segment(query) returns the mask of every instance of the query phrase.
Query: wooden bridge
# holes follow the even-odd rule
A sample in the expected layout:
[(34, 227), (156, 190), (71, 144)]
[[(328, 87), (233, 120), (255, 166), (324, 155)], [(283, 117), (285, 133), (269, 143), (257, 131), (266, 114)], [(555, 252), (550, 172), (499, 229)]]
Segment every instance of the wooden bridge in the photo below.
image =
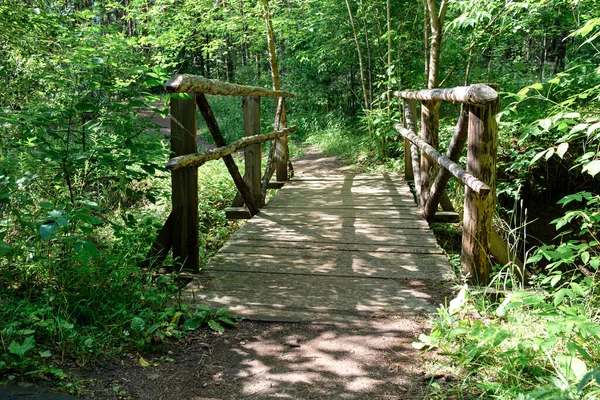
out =
[[(466, 187), (462, 266), (471, 284), (487, 284), (492, 257), (499, 263), (519, 264), (491, 226), (495, 202), (495, 162), (497, 147), (495, 114), (498, 106), (498, 93), (487, 85), (395, 93), (405, 100), (405, 122), (394, 126), (405, 139), (406, 176), (414, 182), (415, 196), (401, 174), (300, 175), (288, 180), (290, 173), (286, 136), (295, 131), (296, 127), (286, 128), (284, 98), (294, 97), (289, 93), (231, 84), (189, 75), (180, 75), (169, 81), (165, 87), (171, 93), (189, 93), (185, 98), (171, 98), (172, 133), (171, 142), (174, 156), (166, 166), (172, 171), (173, 209), (149, 254), (148, 261), (161, 263), (171, 246), (178, 268), (198, 271), (198, 211), (197, 168), (207, 161), (223, 158), (240, 192), (228, 213), (231, 218), (251, 218), (228, 242), (183, 292), (183, 297), (213, 307), (228, 307), (235, 314), (261, 320), (342, 322), (432, 310), (436, 303), (431, 301), (443, 287), (443, 282), (455, 279), (447, 259), (437, 245), (428, 223), (434, 219), (450, 174), (456, 176)], [(204, 93), (243, 96), (245, 138), (230, 144), (225, 142)], [(447, 156), (437, 153), (438, 110), (440, 101), (460, 102), (463, 107)], [(196, 105), (200, 110), (218, 147), (204, 154), (196, 154)], [(260, 97), (278, 97), (273, 133), (260, 134)], [(261, 142), (273, 140), (265, 171), (261, 178)], [(231, 154), (242, 147), (245, 155), (245, 175), (241, 176)], [(422, 135), (416, 136), (416, 100), (422, 101)], [(468, 142), (467, 171), (457, 165), (464, 143)], [(266, 188), (281, 188), (265, 206)], [(277, 182), (269, 182), (276, 171)]]

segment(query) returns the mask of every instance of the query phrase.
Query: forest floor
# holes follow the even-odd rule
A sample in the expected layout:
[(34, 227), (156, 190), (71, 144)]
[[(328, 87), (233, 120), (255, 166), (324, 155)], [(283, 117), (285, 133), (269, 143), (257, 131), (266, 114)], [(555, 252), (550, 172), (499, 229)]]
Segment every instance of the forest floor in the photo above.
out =
[[(31, 387), (17, 387), (0, 389), (0, 399), (188, 399), (192, 400), (239, 399), (421, 399), (426, 397), (429, 385), (434, 379), (440, 383), (451, 378), (444, 374), (428, 375), (426, 362), (410, 344), (429, 330), (427, 314), (368, 320), (364, 326), (249, 321), (243, 321), (222, 334), (207, 330), (194, 331), (181, 340), (167, 342), (147, 352), (129, 354), (121, 358), (82, 367), (74, 367), (67, 371), (78, 395), (51, 394), (47, 388)], [(293, 162), (296, 173), (341, 173), (349, 168), (333, 157), (326, 157), (310, 146), (303, 156)], [(444, 301), (442, 293), (435, 298), (436, 305)]]

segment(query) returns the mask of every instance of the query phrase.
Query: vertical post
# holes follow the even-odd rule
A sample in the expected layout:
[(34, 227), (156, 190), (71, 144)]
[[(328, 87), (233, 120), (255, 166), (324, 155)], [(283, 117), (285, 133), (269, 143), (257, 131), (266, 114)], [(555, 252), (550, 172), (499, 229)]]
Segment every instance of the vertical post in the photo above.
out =
[[(245, 171), (244, 180), (249, 189), (250, 195), (256, 205), (260, 207), (262, 202), (261, 179), (261, 145), (258, 144), (249, 146), (244, 149), (245, 165)], [(247, 96), (243, 98), (244, 136), (252, 136), (260, 134), (260, 96)]]
[[(406, 181), (414, 181), (414, 171), (412, 163), (411, 150), (411, 145), (410, 141), (406, 138), (404, 138), (404, 154), (405, 176)], [(410, 108), (410, 115), (415, 116), (416, 114), (416, 100), (404, 100), (403, 109)], [(413, 131), (416, 135), (416, 126), (409, 127), (407, 113), (403, 111), (404, 119), (404, 127)], [(414, 126), (414, 121), (410, 121), (413, 123)]]
[(490, 243), (492, 239), (492, 223), (495, 205), (496, 195), (497, 124), (495, 117), (499, 107), (499, 100), (491, 104), (483, 106), (469, 106), (469, 118), (467, 168), (467, 172), (486, 183), (490, 186), (491, 190), (486, 196), (482, 196), (466, 187), (465, 196), (461, 265), (462, 270), (469, 275), (468, 284), (488, 285), (489, 281), (490, 266), (489, 253)]
[[(288, 137), (284, 136), (275, 140), (275, 151), (274, 158), (276, 169), (276, 177), (277, 181), (288, 181), (288, 168), (287, 170), (289, 156)], [(281, 120), (279, 125), (280, 129), (287, 127), (285, 103), (282, 104)]]
[[(421, 136), (423, 140), (432, 146), (437, 150), (439, 146), (439, 111), (440, 103), (435, 101), (422, 101), (422, 131)], [(436, 163), (430, 158), (426, 154), (422, 154), (421, 159), (421, 192), (420, 204), (426, 204), (431, 185), (431, 176), (435, 171)]]
[[(197, 271), (199, 267), (198, 211), (198, 181), (197, 168), (187, 168), (171, 172), (172, 178), (173, 255), (177, 267)], [(171, 150), (174, 156), (195, 153), (197, 144), (196, 131), (196, 108), (195, 93), (189, 93), (191, 99), (186, 100), (171, 98)]]

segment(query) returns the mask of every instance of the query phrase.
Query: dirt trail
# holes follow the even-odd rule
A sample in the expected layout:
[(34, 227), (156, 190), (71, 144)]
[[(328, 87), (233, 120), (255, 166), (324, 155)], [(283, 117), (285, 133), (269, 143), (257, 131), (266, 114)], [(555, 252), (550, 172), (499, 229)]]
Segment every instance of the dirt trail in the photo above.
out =
[[(373, 318), (360, 327), (353, 326), (245, 321), (221, 335), (205, 331), (199, 332), (179, 343), (166, 343), (160, 352), (141, 355), (156, 366), (142, 367), (138, 355), (89, 368), (82, 377), (97, 381), (81, 399), (129, 398), (134, 399), (268, 399), (275, 398), (298, 399), (423, 399), (430, 378), (425, 376), (418, 353), (410, 344), (426, 330), (427, 316), (386, 319)], [(325, 157), (314, 148), (308, 148), (306, 154), (293, 162), (296, 174), (343, 172), (346, 167), (334, 157)], [(433, 300), (438, 303), (444, 301), (441, 297)]]
[[(422, 361), (411, 344), (419, 335), (427, 330), (427, 316), (398, 317), (391, 319), (380, 319), (375, 316), (360, 327), (318, 324), (272, 323), (256, 321), (243, 321), (236, 327), (220, 335), (206, 330), (197, 332), (178, 342), (164, 343), (160, 349), (142, 354), (132, 354), (127, 357), (71, 371), (81, 381), (82, 393), (75, 399), (188, 399), (192, 400), (239, 399), (424, 399), (430, 379), (423, 371)], [(314, 148), (308, 148), (306, 154), (294, 162), (295, 174), (314, 173), (344, 172), (345, 166), (334, 157), (325, 157)], [(15, 397), (3, 397), (0, 389), (0, 398), (37, 399), (50, 398), (45, 396)], [(433, 304), (444, 302), (441, 292)], [(140, 356), (151, 365), (140, 366)]]

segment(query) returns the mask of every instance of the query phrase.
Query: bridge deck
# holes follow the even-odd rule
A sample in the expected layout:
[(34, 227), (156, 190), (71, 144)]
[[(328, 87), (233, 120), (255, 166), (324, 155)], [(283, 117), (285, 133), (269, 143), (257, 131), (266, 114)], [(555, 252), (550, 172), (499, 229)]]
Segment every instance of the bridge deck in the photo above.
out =
[(368, 318), (419, 313), (433, 310), (436, 304), (431, 301), (444, 286), (443, 282), (454, 278), (447, 259), (437, 247), (435, 239), (427, 224), (419, 215), (408, 186), (401, 175), (383, 174), (308, 175), (296, 178), (287, 183), (263, 209), (234, 235), (182, 294), (192, 301), (217, 308), (228, 307), (233, 314), (252, 319), (273, 321), (352, 322)]

